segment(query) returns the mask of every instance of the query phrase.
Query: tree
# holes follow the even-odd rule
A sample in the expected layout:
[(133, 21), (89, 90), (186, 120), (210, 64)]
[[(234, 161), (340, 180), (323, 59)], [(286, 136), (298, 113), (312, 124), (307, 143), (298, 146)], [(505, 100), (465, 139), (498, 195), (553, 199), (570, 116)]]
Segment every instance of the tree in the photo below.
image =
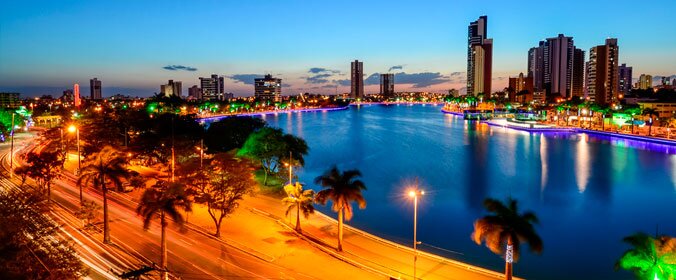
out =
[(260, 118), (248, 117), (229, 117), (210, 124), (206, 132), (204, 143), (210, 152), (227, 152), (236, 149), (241, 148), (249, 136), (256, 131), (266, 126), (266, 124), (264, 120)]
[(296, 214), (296, 224), (295, 229), (298, 233), (302, 232), (300, 222), (300, 216), (301, 212), (306, 219), (308, 219), (310, 214), (313, 214), (315, 209), (313, 204), (314, 202), (315, 194), (314, 190), (304, 190), (302, 185), (298, 182), (294, 184), (289, 184), (283, 187), (288, 197), (283, 198), (282, 201), (286, 204), (287, 208), (285, 215), (288, 216), (291, 211), (295, 208), (297, 213)]
[(367, 189), (363, 181), (356, 179), (362, 175), (358, 170), (349, 170), (342, 172), (338, 170), (336, 165), (323, 174), (315, 178), (315, 183), (320, 185), (325, 188), (317, 193), (315, 199), (320, 204), (325, 205), (329, 199), (332, 201), (332, 210), (338, 213), (338, 251), (342, 251), (343, 227), (343, 220), (349, 221), (353, 215), (353, 209), (351, 203), (353, 201), (357, 202), (360, 209), (366, 208), (366, 201), (362, 195), (362, 191)]
[(308, 152), (308, 147), (306, 142), (301, 138), (288, 134), (284, 134), (281, 129), (265, 127), (251, 134), (244, 144), (241, 150), (238, 151), (237, 155), (246, 157), (260, 161), (265, 176), (263, 184), (267, 185), (268, 174), (277, 173), (284, 160), (288, 160), (290, 156), (293, 158), (294, 162), (301, 166), (304, 166), (304, 157)]
[(170, 183), (160, 180), (153, 186), (144, 192), (137, 208), (137, 213), (142, 216), (144, 229), (148, 229), (153, 219), (159, 216), (161, 228), (161, 255), (162, 279), (168, 279), (167, 268), (167, 251), (166, 236), (167, 216), (173, 220), (177, 225), (183, 225), (184, 220), (180, 212), (181, 209), (187, 212), (191, 211), (191, 202), (185, 192), (183, 185), (179, 183)]
[(100, 152), (92, 155), (81, 171), (77, 184), (80, 188), (82, 194), (82, 187), (91, 184), (95, 187), (102, 189), (103, 205), (103, 217), (104, 237), (103, 242), (107, 244), (110, 243), (110, 235), (108, 211), (108, 199), (107, 195), (110, 187), (117, 191), (123, 191), (123, 179), (127, 179), (130, 175), (129, 171), (126, 167), (126, 159), (123, 154), (109, 146), (105, 146)]
[(616, 270), (620, 268), (633, 271), (637, 279), (648, 280), (658, 279), (663, 280), (673, 280), (676, 276), (676, 238), (667, 236), (662, 236), (654, 238), (644, 233), (638, 233), (626, 237), (622, 240), (633, 247), (625, 252), (615, 265)]
[(528, 211), (522, 214), (518, 213), (517, 201), (511, 198), (507, 200), (507, 205), (497, 200), (488, 198), (484, 202), (485, 209), (495, 214), (486, 216), (475, 221), (472, 236), (472, 240), (480, 245), (485, 241), (487, 247), (493, 252), (500, 255), (505, 255), (506, 264), (505, 277), (508, 280), (512, 279), (512, 262), (518, 261), (520, 253), (520, 247), (523, 242), (527, 243), (532, 252), (539, 253), (543, 250), (543, 246), (542, 241), (535, 231), (533, 225), (539, 223), (535, 213)]
[[(25, 171), (29, 177), (31, 177), (35, 180), (39, 187), (45, 191), (49, 202), (51, 198), (51, 185), (53, 181), (61, 176), (61, 168), (63, 164), (64, 158), (60, 156), (60, 152), (58, 151), (48, 152), (44, 151), (39, 153), (31, 152), (26, 155), (26, 161), (29, 167)], [(24, 170), (20, 171), (24, 173)]]
[(231, 153), (222, 153), (216, 155), (209, 162), (209, 173), (207, 182), (194, 184), (195, 202), (206, 205), (209, 214), (215, 224), (216, 230), (214, 235), (220, 238), (220, 232), (223, 219), (236, 210), (239, 205), (239, 201), (246, 195), (254, 194), (256, 183), (252, 175), (253, 167), (246, 159), (235, 158)]
[(59, 225), (46, 214), (49, 210), (42, 195), (29, 192), (0, 192), (0, 279), (79, 279), (85, 277), (88, 271), (69, 242), (58, 237)]
[(648, 115), (650, 119), (649, 120), (649, 136), (652, 136), (651, 130), (652, 132), (652, 127), (654, 120), (653, 121), (653, 116), (657, 116), (659, 115), (657, 110), (654, 108), (645, 108), (642, 110), (642, 114), (644, 115)]

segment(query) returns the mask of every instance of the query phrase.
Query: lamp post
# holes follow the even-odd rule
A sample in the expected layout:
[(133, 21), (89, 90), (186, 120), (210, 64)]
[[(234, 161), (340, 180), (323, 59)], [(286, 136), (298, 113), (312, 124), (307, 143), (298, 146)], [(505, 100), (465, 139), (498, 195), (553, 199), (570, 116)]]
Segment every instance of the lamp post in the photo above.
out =
[(12, 178), (14, 173), (13, 172), (13, 156), (14, 142), (15, 122), (15, 113), (12, 113), (11, 136), (11, 141), (10, 160), (10, 178)]
[(292, 184), (292, 154), (290, 151), (290, 159), (288, 163), (285, 163), (285, 166), (288, 167), (289, 171), (289, 184)]
[(408, 195), (413, 198), (414, 202), (414, 233), (413, 242), (414, 253), (413, 270), (413, 279), (416, 279), (416, 272), (417, 267), (416, 266), (418, 253), (417, 252), (417, 245), (421, 243), (417, 241), (417, 215), (418, 201), (418, 197), (423, 195), (426, 193), (423, 191), (418, 189), (418, 183), (416, 178), (416, 185), (414, 190), (409, 191)]
[[(78, 157), (78, 168), (76, 172), (77, 175), (79, 175), (81, 170), (81, 158), (80, 147), (79, 132), (79, 128), (74, 125), (70, 125), (68, 129), (68, 131), (72, 133), (75, 132), (76, 134), (77, 149)], [(82, 186), (80, 186), (79, 193), (80, 201), (82, 205), (83, 202), (83, 193)]]

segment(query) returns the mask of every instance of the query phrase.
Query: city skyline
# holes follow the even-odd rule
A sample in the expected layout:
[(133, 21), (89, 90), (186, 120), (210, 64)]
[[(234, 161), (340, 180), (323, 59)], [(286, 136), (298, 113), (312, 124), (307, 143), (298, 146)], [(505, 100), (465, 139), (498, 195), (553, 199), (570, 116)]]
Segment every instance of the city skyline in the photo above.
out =
[[(144, 2), (135, 4), (135, 10), (121, 3), (91, 3), (78, 1), (62, 4), (45, 2), (38, 5), (21, 3), (7, 4), (0, 15), (0, 91), (19, 91), (24, 96), (60, 93), (78, 83), (86, 93), (88, 80), (95, 77), (102, 81), (104, 97), (119, 93), (135, 96), (150, 96), (169, 80), (183, 81), (183, 95), (187, 95), (187, 88), (200, 84), (199, 78), (217, 74), (225, 77), (225, 91), (241, 96), (253, 96), (253, 79), (269, 73), (284, 80), (283, 95), (307, 92), (332, 94), (350, 92), (350, 61), (364, 61), (365, 93), (379, 93), (379, 73), (394, 73), (398, 91), (426, 91), (443, 92), (454, 88), (463, 92), (466, 84), (467, 24), (483, 15), (490, 17), (489, 37), (494, 39), (493, 56), (493, 92), (506, 87), (508, 79), (526, 71), (528, 50), (541, 40), (563, 34), (574, 38), (576, 47), (586, 51), (608, 38), (617, 38), (621, 49), (619, 63), (633, 67), (634, 81), (643, 73), (655, 76), (670, 76), (676, 73), (676, 60), (669, 49), (676, 44), (676, 38), (664, 35), (662, 27), (668, 26), (668, 9), (636, 9), (615, 2), (589, 3), (575, 2), (546, 9), (557, 13), (538, 11), (537, 2), (524, 2), (521, 6), (499, 3), (477, 7), (469, 3), (424, 5), (403, 8), (385, 7), (392, 19), (385, 25), (377, 24), (385, 20), (369, 13), (383, 6), (372, 3), (363, 4), (353, 13), (356, 23), (343, 16), (355, 3), (289, 3), (280, 6), (279, 17), (271, 19), (247, 16), (257, 5), (246, 3), (186, 3), (170, 2), (159, 6)], [(182, 19), (174, 22), (162, 20), (157, 14), (180, 15)], [(313, 10), (322, 10), (323, 14), (307, 13)], [(205, 36), (215, 32), (224, 36)], [(265, 31), (268, 25), (274, 32)], [(569, 17), (574, 12), (580, 17)]]

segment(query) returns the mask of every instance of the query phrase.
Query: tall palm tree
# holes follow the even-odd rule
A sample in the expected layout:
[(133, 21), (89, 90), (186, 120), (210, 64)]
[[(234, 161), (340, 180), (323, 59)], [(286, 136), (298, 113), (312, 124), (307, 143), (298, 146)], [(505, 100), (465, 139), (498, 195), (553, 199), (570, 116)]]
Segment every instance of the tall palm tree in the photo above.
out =
[(484, 202), (484, 207), (495, 215), (488, 215), (475, 221), (472, 236), (472, 240), (480, 245), (484, 241), (489, 249), (493, 252), (500, 255), (504, 254), (506, 262), (505, 279), (511, 280), (513, 272), (512, 267), (512, 262), (518, 261), (521, 243), (527, 243), (532, 252), (539, 253), (543, 250), (543, 246), (542, 241), (533, 228), (533, 224), (537, 224), (538, 220), (536, 216), (533, 212), (528, 211), (522, 214), (518, 213), (517, 201), (509, 198), (506, 205), (497, 200), (488, 198)]
[[(105, 146), (101, 151), (90, 156), (90, 160), (81, 171), (78, 179), (77, 184), (81, 188), (90, 184), (102, 190), (103, 202), (104, 235), (103, 242), (107, 244), (110, 243), (110, 236), (107, 193), (110, 187), (114, 187), (115, 191), (123, 191), (123, 185), (122, 180), (128, 178), (130, 173), (126, 166), (126, 157), (121, 153), (109, 146)], [(107, 182), (113, 185), (108, 186)]]
[(332, 200), (332, 210), (338, 213), (338, 245), (337, 250), (342, 252), (343, 226), (344, 220), (348, 221), (352, 218), (353, 210), (351, 203), (353, 201), (357, 202), (360, 209), (366, 208), (366, 201), (361, 192), (367, 188), (364, 183), (356, 178), (362, 176), (358, 170), (349, 170), (341, 172), (334, 166), (323, 174), (315, 178), (315, 183), (320, 185), (325, 188), (318, 192), (315, 199), (320, 204), (325, 205), (328, 200)]
[(295, 229), (298, 233), (302, 232), (300, 222), (300, 216), (301, 212), (306, 219), (309, 218), (309, 215), (314, 213), (314, 206), (313, 206), (315, 194), (314, 190), (304, 190), (302, 185), (298, 182), (294, 184), (289, 184), (283, 187), (288, 197), (283, 198), (282, 201), (287, 205), (287, 209), (285, 214), (288, 215), (295, 208), (297, 213), (296, 214), (296, 224)]
[(621, 268), (633, 271), (637, 278), (644, 280), (662, 279), (667, 280), (673, 280), (676, 276), (676, 238), (665, 236), (654, 238), (644, 233), (638, 233), (624, 238), (623, 241), (634, 247), (625, 252), (616, 264), (615, 269)]
[(167, 253), (166, 236), (167, 216), (173, 220), (176, 224), (183, 225), (184, 221), (183, 217), (180, 212), (181, 209), (187, 212), (191, 212), (191, 202), (188, 197), (182, 184), (176, 183), (170, 183), (160, 180), (153, 186), (144, 192), (137, 208), (137, 213), (143, 217), (144, 227), (146, 230), (150, 227), (151, 221), (159, 215), (161, 227), (161, 255), (162, 279), (168, 279), (167, 268)]
[(653, 116), (658, 116), (658, 111), (654, 108), (645, 108), (642, 110), (642, 114), (644, 115), (648, 115), (650, 119), (649, 126), (649, 134), (647, 135), (651, 136), (652, 135), (651, 131), (652, 131), (653, 120)]

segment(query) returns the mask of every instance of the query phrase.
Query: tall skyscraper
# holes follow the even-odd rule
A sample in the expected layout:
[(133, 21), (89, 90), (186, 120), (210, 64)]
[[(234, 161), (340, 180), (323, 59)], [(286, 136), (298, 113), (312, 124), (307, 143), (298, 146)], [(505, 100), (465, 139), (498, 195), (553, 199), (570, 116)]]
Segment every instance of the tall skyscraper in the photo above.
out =
[(364, 97), (363, 68), (363, 62), (356, 60), (353, 62), (351, 62), (351, 88), (350, 97), (354, 99), (361, 99)]
[(573, 62), (571, 92), (572, 97), (578, 96), (576, 97), (584, 98), (585, 95), (584, 84), (585, 75), (584, 74), (586, 61), (585, 63), (585, 53), (582, 49), (574, 48), (573, 58)]
[[(552, 100), (558, 97), (569, 98), (573, 96), (573, 87), (574, 79), (577, 83), (576, 94), (583, 95), (582, 81), (584, 76), (584, 68), (579, 68), (573, 73), (574, 66), (575, 48), (573, 38), (560, 34), (556, 37), (548, 38), (544, 41), (539, 42), (538, 46), (530, 49), (528, 54), (529, 64), (529, 76), (532, 74), (534, 81), (534, 91), (545, 91), (548, 99)], [(580, 50), (577, 53), (580, 67), (584, 67), (584, 52)], [(574, 78), (574, 74), (581, 75), (580, 79)]]
[(387, 97), (395, 95), (394, 94), (394, 74), (390, 73), (386, 73), (388, 74), (380, 74), (380, 94)]
[(80, 95), (79, 84), (75, 83), (73, 88), (74, 96), (74, 105), (77, 109), (81, 104), (81, 99)]
[(182, 82), (180, 81), (168, 80), (168, 84), (164, 85), (161, 85), (161, 93), (166, 96), (168, 97), (174, 95), (172, 96), (182, 97)]
[(623, 64), (619, 66), (619, 82), (620, 92), (624, 94), (625, 95), (629, 94), (630, 90), (631, 90), (633, 81), (631, 80), (633, 79), (632, 72), (632, 67), (628, 66), (627, 66), (623, 62)]
[(205, 100), (223, 100), (224, 88), (224, 77), (216, 74), (212, 74), (211, 77), (206, 78), (200, 77), (200, 85), (202, 92), (201, 97)]
[(492, 48), (493, 40), (487, 38), (487, 16), (481, 16), (477, 21), (471, 22), (468, 28), (468, 46), (467, 69), (467, 95), (475, 95), (480, 93), (491, 94), (492, 66)]
[(587, 71), (589, 72), (588, 76), (587, 87), (588, 96), (592, 102), (603, 105), (610, 104), (619, 100), (620, 87), (619, 86), (619, 69), (618, 65), (619, 49), (616, 38), (606, 39), (605, 45), (599, 45), (590, 49), (589, 65)]
[(638, 84), (638, 88), (643, 90), (652, 88), (652, 77), (651, 75), (641, 74), (639, 78)]
[(102, 98), (102, 85), (101, 81), (96, 78), (92, 78), (94, 79), (90, 79), (90, 98), (93, 100), (101, 100)]
[(540, 40), (538, 47), (530, 48), (528, 55), (528, 77), (533, 77), (533, 83), (534, 91), (539, 91), (537, 92), (545, 91), (544, 76), (544, 56), (545, 42)]
[(281, 88), (282, 80), (277, 78), (272, 77), (269, 73), (262, 78), (256, 78), (254, 82), (255, 86), (255, 97), (264, 100), (269, 100), (275, 102), (281, 102)]

